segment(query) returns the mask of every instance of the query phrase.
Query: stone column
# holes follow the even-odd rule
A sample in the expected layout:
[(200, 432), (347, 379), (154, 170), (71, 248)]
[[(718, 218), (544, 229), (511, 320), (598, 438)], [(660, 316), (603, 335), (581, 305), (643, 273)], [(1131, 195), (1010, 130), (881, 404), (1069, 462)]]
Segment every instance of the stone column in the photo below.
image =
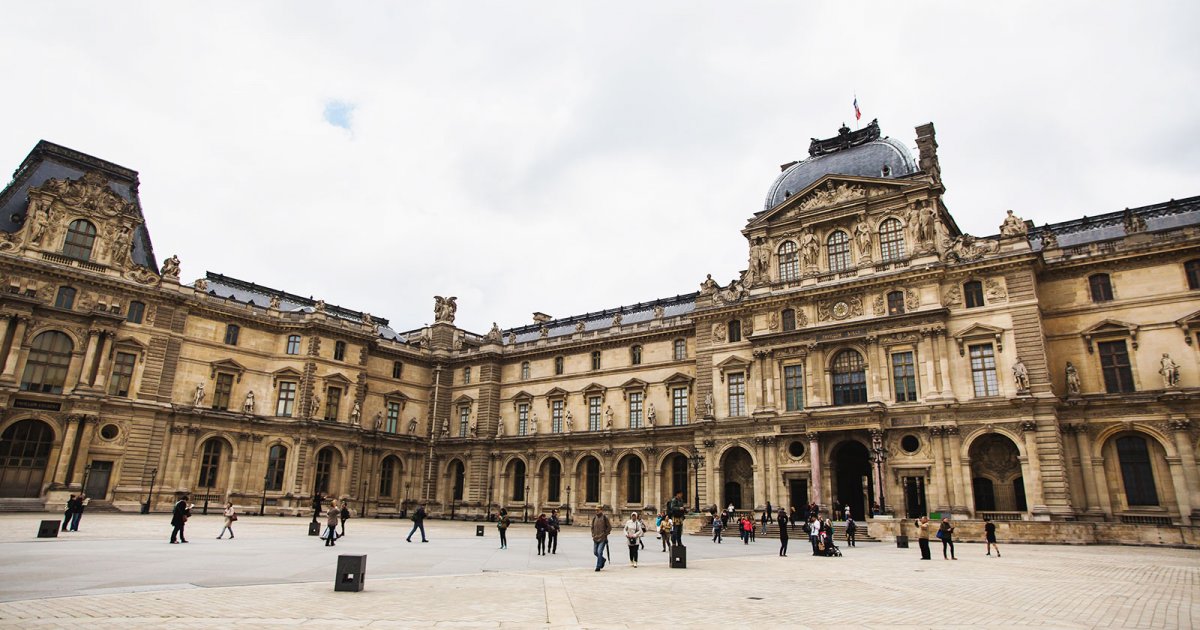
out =
[(944, 399), (950, 399), (954, 398), (947, 344), (946, 333), (945, 329), (938, 329), (935, 333), (934, 342), (937, 349), (939, 369), (939, 375), (941, 395)]
[(101, 350), (99, 360), (99, 364), (94, 383), (94, 388), (101, 391), (106, 391), (107, 382), (110, 372), (112, 363), (115, 353), (115, 337), (114, 333), (108, 332), (104, 336), (110, 339), (102, 339)]
[(7, 357), (4, 364), (4, 369), (0, 376), (0, 380), (15, 381), (17, 377), (16, 372), (22, 348), (24, 335), (30, 322), (30, 318), (26, 316), (17, 316), (15, 328), (13, 331), (12, 340)]
[(1084, 505), (1087, 512), (1092, 513), (1100, 512), (1096, 486), (1093, 470), (1093, 464), (1090, 439), (1086, 424), (1073, 424), (1066, 427), (1074, 436), (1080, 464), (1080, 469), (1084, 492)]
[(824, 350), (818, 347), (812, 350), (806, 362), (807, 372), (806, 381), (808, 392), (806, 407), (821, 406), (824, 402), (824, 376), (825, 372), (824, 365)]
[(878, 400), (885, 401), (890, 401), (894, 399), (894, 394), (891, 381), (891, 371), (890, 358), (887, 349), (882, 344), (876, 343), (874, 347), (876, 359), (874, 363), (879, 367), (873, 372), (879, 376), (879, 396)]
[(951, 512), (951, 505), (949, 495), (949, 484), (945, 470), (945, 459), (943, 449), (943, 436), (946, 431), (945, 427), (936, 426), (929, 429), (933, 459), (932, 472), (934, 484), (937, 488), (936, 496), (937, 500), (935, 511), (943, 513)]
[(1036, 438), (1037, 432), (1037, 423), (1033, 420), (1027, 420), (1021, 423), (1021, 427), (1026, 448), (1026, 458), (1028, 465), (1028, 475), (1024, 478), (1027, 494), (1027, 503), (1031, 514), (1046, 514), (1048, 510), (1044, 502), (1041, 475), (1040, 457)]
[(103, 334), (100, 330), (88, 330), (88, 338), (82, 366), (83, 371), (80, 379), (83, 383), (83, 387), (90, 387), (91, 383), (92, 370), (94, 366), (97, 347), (103, 340)]
[(961, 436), (958, 426), (950, 426), (945, 428), (945, 438), (948, 442), (947, 446), (950, 452), (951, 470), (951, 478), (953, 485), (952, 513), (956, 515), (970, 516), (973, 506), (973, 502), (968, 500), (969, 488), (969, 476), (964, 484), (961, 452)]
[(1190, 420), (1186, 418), (1173, 418), (1170, 422), (1170, 426), (1173, 432), (1182, 471), (1182, 484), (1176, 483), (1176, 491), (1179, 498), (1180, 511), (1185, 523), (1196, 524), (1200, 521), (1200, 473), (1198, 473), (1195, 453), (1191, 441)]
[(819, 434), (815, 432), (808, 433), (809, 445), (809, 454), (811, 466), (811, 482), (812, 488), (810, 501), (814, 502), (818, 507), (822, 506), (822, 482)]
[(176, 479), (177, 487), (181, 489), (187, 488), (191, 489), (193, 484), (190, 481), (190, 474), (194, 458), (195, 443), (200, 430), (195, 427), (186, 427), (187, 438), (183, 443), (182, 450), (177, 457), (179, 473)]
[(914, 359), (923, 358), (923, 369), (919, 370), (923, 387), (922, 391), (928, 399), (938, 397), (941, 388), (936, 379), (936, 364), (935, 353), (932, 340), (927, 330), (922, 330), (921, 339), (918, 344), (917, 355)]
[(54, 474), (52, 483), (56, 486), (65, 486), (68, 482), (67, 476), (70, 464), (73, 460), (76, 435), (79, 429), (79, 424), (74, 416), (69, 416), (64, 420), (65, 428), (63, 442)]
[[(882, 477), (884, 473), (882, 464), (875, 461), (876, 454), (883, 446), (883, 440), (884, 434), (882, 429), (871, 429), (870, 431), (872, 446), (872, 472), (873, 490), (875, 501), (881, 505), (885, 505), (885, 502), (881, 500), (883, 485)], [(871, 512), (871, 505), (866, 506), (868, 516)]]
[(82, 438), (80, 439), (78, 451), (75, 454), (75, 465), (71, 477), (70, 484), (82, 486), (85, 469), (92, 439), (99, 421), (98, 416), (89, 416), (82, 422)]

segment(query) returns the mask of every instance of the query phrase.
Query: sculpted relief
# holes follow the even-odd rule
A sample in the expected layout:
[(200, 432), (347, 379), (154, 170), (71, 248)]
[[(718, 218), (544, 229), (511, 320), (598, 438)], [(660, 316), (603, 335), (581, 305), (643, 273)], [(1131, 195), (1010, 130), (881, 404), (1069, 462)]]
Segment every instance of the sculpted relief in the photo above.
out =
[(31, 188), (28, 193), (29, 199), (24, 221), (25, 228), (22, 232), (8, 236), (0, 246), (4, 250), (15, 249), (23, 239), (27, 244), (48, 251), (62, 251), (70, 226), (79, 220), (76, 230), (95, 237), (91, 250), (86, 252), (72, 251), (68, 255), (79, 257), (94, 263), (107, 264), (120, 270), (128, 270), (134, 267), (131, 257), (134, 232), (142, 222), (135, 204), (126, 200), (113, 190), (104, 175), (92, 171), (75, 180), (49, 179), (40, 186)]

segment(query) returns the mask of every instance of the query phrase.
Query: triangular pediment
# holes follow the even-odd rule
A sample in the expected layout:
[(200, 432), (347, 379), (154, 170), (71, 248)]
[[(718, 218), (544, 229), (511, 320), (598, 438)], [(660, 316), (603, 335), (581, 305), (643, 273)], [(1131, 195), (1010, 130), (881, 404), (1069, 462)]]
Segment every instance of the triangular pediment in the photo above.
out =
[(982, 337), (993, 336), (1003, 334), (1004, 330), (993, 326), (979, 323), (975, 323), (958, 332), (953, 335), (954, 338), (959, 339), (974, 337)]
[(211, 371), (211, 376), (214, 377), (218, 371), (230, 372), (238, 375), (239, 381), (241, 376), (245, 371), (245, 367), (236, 361), (229, 359), (224, 359), (210, 363)]
[(135, 347), (142, 351), (148, 350), (148, 345), (133, 337), (121, 337), (115, 340), (115, 345), (129, 347)]
[(597, 383), (593, 382), (587, 386), (582, 390), (584, 394), (603, 394), (607, 388)]
[(694, 379), (694, 377), (681, 372), (676, 372), (662, 381), (668, 386), (672, 385), (685, 384), (690, 386)]
[(1123, 334), (1127, 334), (1138, 329), (1139, 326), (1111, 319), (1106, 319), (1084, 330), (1082, 334), (1089, 336), (1102, 335), (1106, 333)]
[(621, 387), (623, 389), (644, 389), (648, 386), (647, 382), (637, 378), (631, 378), (622, 384)]
[(462, 394), (452, 401), (456, 405), (470, 405), (474, 403), (474, 399), (470, 396), (466, 394)]
[(921, 182), (883, 178), (877, 178), (827, 174), (818, 179), (804, 189), (793, 194), (775, 207), (763, 212), (750, 221), (747, 228), (801, 218), (809, 214), (827, 209), (860, 203), (899, 193), (923, 186)]
[(533, 395), (528, 392), (521, 390), (512, 396), (511, 399), (515, 401), (529, 400), (533, 400)]
[(326, 382), (338, 382), (346, 384), (352, 383), (352, 381), (342, 374), (337, 372), (329, 374), (323, 377)]
[(716, 366), (723, 371), (728, 371), (731, 369), (742, 369), (751, 364), (751, 361), (735, 355), (727, 358)]
[(546, 392), (545, 396), (548, 398), (564, 398), (568, 396), (569, 392), (559, 387), (555, 387)]
[(1196, 311), (1182, 318), (1176, 320), (1177, 325), (1185, 327), (1194, 327), (1200, 324), (1200, 311)]
[(398, 389), (396, 389), (389, 392), (383, 394), (384, 399), (406, 401), (410, 398), (404, 393), (404, 392)]

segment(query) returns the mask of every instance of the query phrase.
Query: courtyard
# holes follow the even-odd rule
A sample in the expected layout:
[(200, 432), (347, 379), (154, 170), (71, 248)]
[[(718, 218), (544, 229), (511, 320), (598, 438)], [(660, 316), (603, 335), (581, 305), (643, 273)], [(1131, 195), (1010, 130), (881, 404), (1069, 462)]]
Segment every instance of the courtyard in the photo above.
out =
[[(729, 537), (719, 546), (700, 536), (688, 536), (689, 568), (671, 570), (658, 540), (649, 535), (639, 568), (631, 567), (620, 539), (613, 536), (612, 564), (596, 574), (586, 528), (565, 528), (556, 555), (538, 557), (531, 523), (512, 526), (507, 550), (499, 550), (496, 529), (488, 523), (478, 538), (473, 523), (428, 521), (429, 544), (404, 542), (412, 522), (399, 520), (349, 520), (346, 536), (332, 549), (307, 534), (307, 519), (247, 516), (235, 524), (236, 540), (215, 540), (222, 523), (217, 515), (193, 517), (187, 526), (189, 545), (167, 545), (169, 515), (85, 514), (78, 533), (62, 533), (58, 539), (35, 539), (37, 522), (54, 514), (0, 514), (0, 626), (28, 628), (107, 627), (265, 627), (307, 625), (327, 627), (562, 627), (612, 628), (690, 625), (820, 627), (950, 627), (997, 626), (1191, 628), (1200, 617), (1200, 555), (1198, 551), (1147, 547), (1002, 545), (1003, 558), (985, 557), (982, 543), (958, 542), (958, 561), (944, 561), (934, 540), (934, 561), (920, 562), (915, 544), (909, 550), (878, 542), (847, 549), (841, 558), (812, 558), (806, 540), (793, 538), (788, 558), (777, 557), (778, 541), (762, 538), (749, 546)], [(358, 593), (332, 591), (337, 554), (368, 554), (366, 591)]]

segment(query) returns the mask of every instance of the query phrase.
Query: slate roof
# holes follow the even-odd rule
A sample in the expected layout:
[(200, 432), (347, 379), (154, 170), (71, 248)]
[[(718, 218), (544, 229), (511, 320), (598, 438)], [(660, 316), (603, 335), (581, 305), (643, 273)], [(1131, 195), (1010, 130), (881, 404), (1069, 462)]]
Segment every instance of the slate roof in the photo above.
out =
[(1043, 243), (1041, 234), (1048, 230), (1053, 231), (1061, 248), (1066, 248), (1126, 237), (1125, 218), (1127, 212), (1144, 220), (1146, 224), (1146, 232), (1164, 231), (1190, 225), (1200, 225), (1200, 195), (1179, 200), (1171, 200), (1161, 203), (1052, 224), (1032, 229), (1030, 236), (1031, 245), (1035, 251), (1041, 251)]
[[(573, 316), (550, 320), (544, 324), (548, 329), (548, 338), (574, 334), (577, 323), (584, 322), (586, 331), (605, 330), (610, 328), (614, 317), (619, 311), (622, 315), (622, 325), (633, 324), (653, 320), (655, 306), (663, 306), (664, 318), (670, 318), (691, 313), (695, 310), (695, 302), (698, 292), (672, 297)], [(506, 344), (510, 333), (515, 334), (517, 344), (540, 339), (540, 330), (543, 324), (531, 324), (504, 330), (504, 340)]]
[[(786, 167), (769, 189), (764, 204), (764, 211), (775, 207), (793, 195), (797, 194), (822, 177), (829, 174), (872, 177), (900, 178), (917, 173), (919, 168), (908, 149), (899, 141), (886, 137), (827, 154), (813, 156)], [(883, 170), (886, 165), (889, 174), (884, 175)]]

